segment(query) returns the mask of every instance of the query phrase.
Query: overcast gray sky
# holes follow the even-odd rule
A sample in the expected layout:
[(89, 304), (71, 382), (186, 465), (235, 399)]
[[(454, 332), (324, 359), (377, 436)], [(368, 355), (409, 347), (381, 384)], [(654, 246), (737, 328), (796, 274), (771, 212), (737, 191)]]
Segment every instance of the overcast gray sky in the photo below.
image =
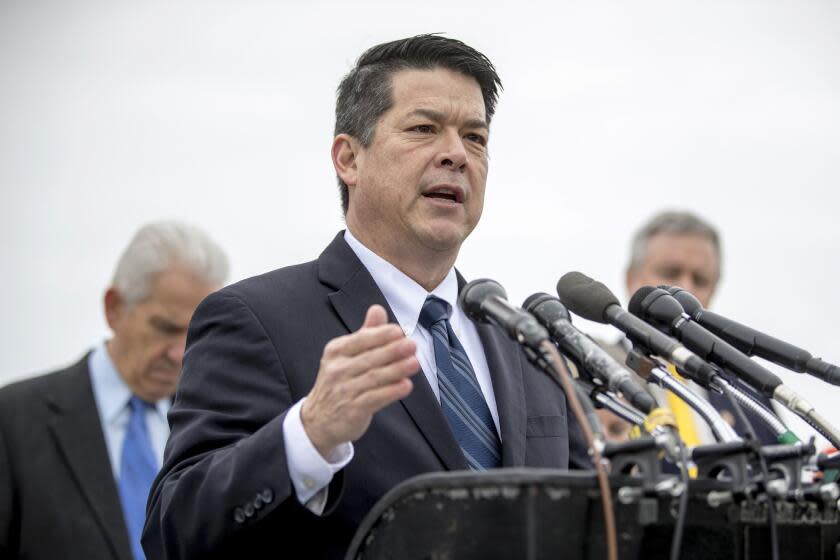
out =
[[(559, 275), (577, 269), (605, 282), (623, 297), (623, 272), (631, 233), (653, 212), (667, 207), (693, 209), (721, 228), (726, 266), (715, 309), (840, 363), (840, 329), (834, 316), (840, 230), (837, 219), (840, 148), (840, 3), (799, 1), (537, 2), (261, 2), (227, 0), (184, 2), (50, 2), (6, 0), (0, 4), (0, 260), (3, 264), (0, 384), (72, 362), (108, 333), (100, 303), (118, 254), (141, 223), (162, 218), (186, 219), (206, 228), (230, 252), (234, 280), (315, 257), (342, 226), (333, 170), (329, 159), (335, 86), (363, 49), (382, 41), (424, 32), (444, 32), (477, 47), (494, 61), (505, 85), (491, 133), (491, 165), (484, 219), (462, 250), (458, 268), (469, 278), (490, 277), (501, 281), (516, 304), (535, 291), (552, 292)], [(840, 425), (839, 390), (794, 374), (784, 379)]]

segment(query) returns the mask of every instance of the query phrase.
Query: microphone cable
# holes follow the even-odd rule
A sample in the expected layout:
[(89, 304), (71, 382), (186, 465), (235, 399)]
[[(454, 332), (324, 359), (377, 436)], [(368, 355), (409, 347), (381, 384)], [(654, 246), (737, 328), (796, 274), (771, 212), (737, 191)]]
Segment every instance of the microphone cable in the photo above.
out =
[(670, 560), (679, 560), (684, 529), (687, 516), (689, 497), (689, 490), (690, 478), (687, 465), (688, 459), (688, 453), (684, 443), (679, 437), (675, 437), (679, 450), (680, 457), (679, 466), (680, 478), (683, 485), (683, 491), (679, 500), (677, 517), (675, 521), (674, 532), (672, 536), (670, 555)]
[(617, 534), (615, 520), (615, 514), (612, 499), (612, 494), (600, 451), (588, 422), (582, 405), (578, 398), (574, 383), (565, 362), (552, 342), (548, 338), (540, 344), (542, 359), (554, 373), (565, 393), (569, 404), (575, 417), (579, 423), (588, 447), (591, 451), (601, 495), (607, 545), (607, 556), (609, 560), (618, 560)]

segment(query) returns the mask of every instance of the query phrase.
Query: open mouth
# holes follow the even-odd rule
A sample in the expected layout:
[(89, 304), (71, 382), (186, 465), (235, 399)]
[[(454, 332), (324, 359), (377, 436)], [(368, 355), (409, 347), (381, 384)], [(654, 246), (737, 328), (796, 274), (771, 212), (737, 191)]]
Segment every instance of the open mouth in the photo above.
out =
[(443, 187), (439, 187), (426, 192), (423, 196), (436, 199), (445, 200), (455, 203), (462, 203), (464, 195), (462, 190), (457, 188)]

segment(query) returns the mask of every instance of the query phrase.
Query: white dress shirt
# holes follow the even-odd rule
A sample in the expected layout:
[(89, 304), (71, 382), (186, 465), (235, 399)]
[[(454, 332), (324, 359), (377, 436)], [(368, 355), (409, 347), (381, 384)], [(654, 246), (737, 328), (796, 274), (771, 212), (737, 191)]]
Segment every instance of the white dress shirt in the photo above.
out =
[[(343, 237), (368, 271), (384, 296), (404, 333), (416, 343), (418, 360), (432, 390), (439, 399), (438, 381), (431, 333), (417, 324), (425, 299), (431, 294), (451, 304), (452, 309), (450, 324), (469, 357), (498, 433), (500, 434), (497, 405), (483, 346), (474, 325), (457, 305), (458, 290), (456, 273), (452, 268), (442, 282), (430, 293), (394, 266), (364, 246), (347, 230)], [(292, 407), (284, 420), (283, 427), (288, 468), (299, 502), (315, 513), (320, 515), (326, 502), (327, 487), (334, 474), (352, 460), (353, 448), (351, 442), (338, 446), (325, 461), (314, 447), (304, 431), (300, 417), (303, 399)]]
[[(98, 345), (88, 358), (88, 364), (93, 392), (115, 480), (119, 480), (123, 444), (131, 413), (129, 403), (132, 394), (131, 390), (119, 374), (103, 342)], [(163, 399), (146, 410), (146, 422), (153, 450), (160, 466), (162, 462), (165, 445), (169, 434), (169, 428), (166, 416), (171, 404), (171, 399)]]

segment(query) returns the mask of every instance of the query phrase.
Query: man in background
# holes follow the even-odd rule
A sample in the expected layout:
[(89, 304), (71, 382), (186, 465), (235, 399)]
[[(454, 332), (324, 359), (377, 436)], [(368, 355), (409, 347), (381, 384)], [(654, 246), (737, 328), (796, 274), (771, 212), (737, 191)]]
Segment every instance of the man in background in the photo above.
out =
[[(665, 211), (654, 215), (632, 237), (630, 258), (625, 275), (627, 295), (631, 297), (640, 287), (664, 285), (678, 286), (692, 293), (705, 308), (709, 308), (721, 277), (722, 259), (720, 236), (714, 227), (693, 213), (682, 211)], [(714, 442), (714, 437), (703, 419), (678, 397), (653, 385), (647, 385), (662, 406), (670, 407), (677, 417), (681, 436), (691, 445)], [(745, 427), (739, 422), (726, 397), (710, 392), (707, 398), (740, 435), (745, 433)], [(607, 432), (616, 435), (616, 439), (625, 438), (630, 426), (607, 411), (599, 411)], [(776, 437), (758, 420), (750, 422), (760, 440), (766, 443), (776, 443)], [(620, 355), (619, 359), (623, 364), (627, 349), (613, 347), (612, 352)], [(706, 394), (700, 387), (692, 383), (692, 390)], [(759, 397), (763, 404), (770, 406), (766, 399)]]
[(636, 232), (632, 238), (630, 260), (627, 267), (625, 279), (628, 297), (641, 287), (663, 285), (680, 286), (698, 298), (704, 308), (710, 305), (721, 276), (722, 255), (719, 235), (713, 227), (697, 216), (689, 212), (665, 211), (654, 216)]
[(143, 556), (140, 539), (149, 488), (162, 460), (163, 450), (169, 432), (166, 416), (179, 377), (188, 323), (199, 302), (226, 282), (229, 264), (223, 252), (207, 235), (195, 227), (174, 222), (158, 222), (141, 227), (118, 261), (111, 285), (104, 294), (104, 313), (113, 335), (69, 368), (0, 388), (0, 558), (52, 559), (57, 558), (140, 560)]

